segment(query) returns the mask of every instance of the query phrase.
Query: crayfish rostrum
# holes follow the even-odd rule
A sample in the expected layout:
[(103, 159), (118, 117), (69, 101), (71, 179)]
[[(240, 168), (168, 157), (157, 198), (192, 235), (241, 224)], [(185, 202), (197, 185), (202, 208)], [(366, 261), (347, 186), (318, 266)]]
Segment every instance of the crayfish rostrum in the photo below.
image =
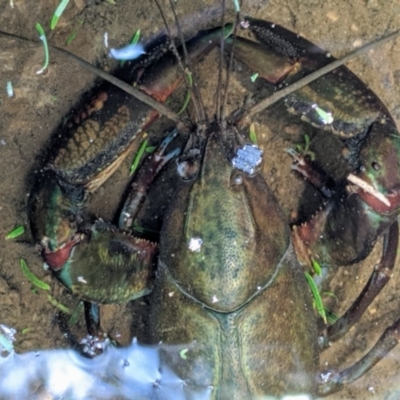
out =
[[(300, 264), (307, 265), (313, 259), (328, 267), (353, 263), (366, 257), (379, 237), (384, 235), (385, 244), (381, 263), (355, 307), (327, 331), (326, 338), (330, 340), (342, 336), (364, 311), (382, 285), (379, 279), (393, 267), (397, 244), (400, 176), (398, 159), (400, 148), (397, 130), (388, 112), (376, 96), (345, 68), (341, 67), (284, 99), (274, 119), (301, 118), (315, 138), (330, 135), (343, 154), (340, 172), (333, 179), (302, 154), (292, 151), (296, 169), (328, 198), (325, 208), (291, 231), (276, 199), (253, 163), (248, 170), (238, 165), (239, 151), (247, 148), (242, 119), (235, 114), (225, 119), (198, 120), (178, 161), (177, 178), (182, 180), (164, 217), (158, 245), (127, 233), (140, 206), (145, 192), (159, 170), (176, 152), (165, 153), (165, 142), (149, 160), (149, 168), (141, 170), (123, 207), (118, 228), (99, 220), (93, 221), (86, 213), (88, 198), (116, 169), (128, 153), (135, 137), (155, 119), (156, 111), (114, 88), (98, 94), (92, 106), (61, 133), (70, 132), (70, 136), (55, 148), (52, 157), (40, 174), (30, 198), (29, 216), (35, 240), (40, 243), (42, 257), (62, 283), (85, 300), (103, 303), (123, 301), (149, 296), (148, 322), (135, 334), (145, 343), (174, 345), (175, 351), (162, 351), (162, 361), (185, 382), (184, 390), (189, 397), (205, 388), (213, 387), (209, 397), (219, 399), (300, 393), (323, 394), (337, 390), (346, 382), (354, 380), (377, 361), (376, 353), (371, 353), (364, 362), (342, 372), (319, 375), (317, 321), (312, 312), (312, 299)], [(257, 72), (269, 91), (286, 82), (290, 83), (329, 62), (326, 53), (281, 27), (251, 18), (245, 18), (242, 25), (262, 44), (244, 38), (226, 39), (225, 48), (233, 51), (238, 60)], [(175, 55), (167, 51), (156, 63), (146, 68), (137, 85), (157, 100), (164, 102), (184, 78), (177, 67)], [(219, 44), (222, 35), (219, 27), (188, 42), (188, 57), (193, 64)], [(383, 336), (375, 352), (384, 353), (396, 343), (395, 326)], [(185, 357), (181, 357), (179, 350), (186, 348)]]

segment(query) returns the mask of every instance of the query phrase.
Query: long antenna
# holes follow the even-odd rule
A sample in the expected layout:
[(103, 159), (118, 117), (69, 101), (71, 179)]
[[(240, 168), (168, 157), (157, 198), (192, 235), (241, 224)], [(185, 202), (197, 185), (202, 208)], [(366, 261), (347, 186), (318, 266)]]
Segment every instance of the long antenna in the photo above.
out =
[[(223, 68), (224, 48), (224, 44), (225, 40), (224, 33), (225, 32), (221, 31), (220, 53), (219, 60), (219, 64), (218, 79), (216, 95), (217, 99), (216, 100), (216, 117), (218, 122), (221, 123), (222, 121), (221, 117), (222, 87), (222, 74)], [(225, 0), (222, 0), (222, 7), (221, 26), (223, 27), (225, 23)]]
[[(171, 31), (168, 24), (163, 10), (158, 0), (154, 0), (158, 8), (166, 29), (171, 42), (171, 47), (177, 59), (180, 68), (185, 78), (186, 85), (189, 92), (191, 96), (193, 103), (197, 120), (204, 121), (205, 119), (204, 107), (199, 100), (198, 92), (196, 86), (193, 88), (187, 76), (187, 70), (183, 64), (175, 43), (172, 36)], [(184, 54), (185, 62), (190, 70), (191, 66), (190, 60), (188, 56), (187, 50), (180, 25), (176, 15), (175, 8), (171, 0), (170, 1), (171, 7), (180, 38)]]
[(243, 113), (241, 120), (241, 122), (250, 118), (257, 113), (262, 111), (279, 101), (284, 97), (305, 86), (355, 58), (362, 54), (387, 42), (400, 36), (400, 30), (399, 30), (375, 41), (367, 44), (363, 46), (343, 57), (332, 62), (292, 84), (283, 89), (276, 92), (269, 97), (263, 100)]
[(234, 55), (236, 40), (237, 33), (237, 29), (240, 19), (240, 11), (241, 10), (237, 9), (236, 14), (236, 18), (234, 27), (234, 31), (232, 47), (231, 49), (229, 63), (227, 70), (226, 77), (226, 84), (223, 99), (222, 109), (221, 116), (222, 120), (225, 120), (226, 114), (226, 108), (228, 95), (228, 91), (231, 73), (232, 72)]

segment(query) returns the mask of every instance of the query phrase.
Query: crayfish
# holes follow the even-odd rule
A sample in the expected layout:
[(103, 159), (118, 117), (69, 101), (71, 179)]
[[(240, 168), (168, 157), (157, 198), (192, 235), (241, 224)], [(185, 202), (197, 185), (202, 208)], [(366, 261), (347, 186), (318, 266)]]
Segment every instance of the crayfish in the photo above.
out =
[[(186, 383), (182, 390), (190, 397), (212, 387), (210, 398), (221, 399), (302, 393), (313, 395), (331, 393), (356, 379), (383, 357), (397, 342), (398, 321), (386, 331), (374, 349), (362, 360), (342, 372), (319, 374), (319, 347), (344, 335), (359, 318), (386, 282), (394, 265), (398, 239), (397, 217), (400, 209), (399, 134), (389, 113), (377, 97), (345, 67), (340, 67), (284, 98), (275, 110), (267, 111), (263, 118), (302, 120), (315, 138), (330, 136), (341, 155), (341, 170), (333, 176), (300, 152), (291, 150), (295, 170), (320, 191), (327, 201), (324, 207), (301, 224), (294, 224), (291, 230), (278, 202), (259, 171), (262, 150), (247, 140), (245, 111), (225, 115), (223, 102), (218, 101), (217, 116), (207, 116), (195, 89), (192, 94), (197, 112), (196, 124), (178, 128), (187, 134), (187, 140), (176, 162), (176, 177), (180, 182), (164, 216), (158, 244), (129, 233), (150, 186), (162, 167), (179, 152), (165, 150), (175, 133), (168, 135), (132, 184), (120, 214), (118, 227), (87, 215), (88, 199), (118, 168), (133, 145), (135, 138), (157, 118), (157, 111), (113, 87), (100, 91), (82, 113), (56, 133), (63, 139), (55, 147), (44, 169), (39, 173), (29, 201), (29, 217), (35, 241), (40, 244), (42, 257), (58, 279), (75, 294), (89, 302), (108, 303), (133, 300), (148, 296), (149, 312), (144, 325), (135, 333), (143, 343), (171, 345), (172, 350), (161, 349), (162, 362)], [(332, 58), (318, 47), (277, 25), (245, 16), (240, 26), (251, 34), (251, 40), (231, 34), (232, 26), (219, 27), (192, 38), (175, 51), (165, 50), (158, 60), (141, 71), (137, 86), (159, 102), (164, 102), (186, 78), (178, 68), (176, 53), (184, 60), (186, 70), (220, 45), (258, 75), (266, 92), (296, 81), (330, 62)], [(303, 269), (316, 259), (324, 268), (352, 264), (365, 258), (381, 235), (384, 239), (383, 255), (366, 288), (347, 313), (320, 335)]]

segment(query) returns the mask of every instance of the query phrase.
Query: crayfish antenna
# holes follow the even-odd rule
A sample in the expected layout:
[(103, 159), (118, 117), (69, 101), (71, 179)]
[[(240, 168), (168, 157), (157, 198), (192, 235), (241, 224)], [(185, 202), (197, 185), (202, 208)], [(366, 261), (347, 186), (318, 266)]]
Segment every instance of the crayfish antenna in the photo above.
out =
[[(224, 49), (224, 34), (222, 31), (221, 33), (220, 53), (219, 62), (218, 81), (217, 85), (216, 96), (216, 118), (219, 123), (222, 121), (221, 116), (222, 111), (221, 107), (222, 93), (222, 73), (223, 69)], [(222, 7), (221, 26), (224, 26), (225, 18), (225, 0), (222, 0)]]
[[(222, 90), (222, 69), (224, 46), (224, 37), (221, 38), (221, 42), (220, 49), (221, 47), (220, 60), (220, 67), (218, 85), (218, 90), (219, 92), (217, 106), (217, 120), (222, 123), (226, 117), (226, 109), (231, 72), (232, 72), (233, 66), (234, 53), (237, 34), (237, 29), (240, 19), (240, 12), (239, 5), (235, 3), (236, 11), (236, 15), (233, 34), (233, 41), (232, 46), (229, 57), (229, 63), (227, 68), (225, 88), (221, 96)], [(223, 12), (222, 21), (222, 26), (224, 26), (224, 16), (225, 12)], [(225, 11), (225, 0), (223, 0), (223, 11)], [(220, 97), (221, 97), (222, 95), (222, 107)]]
[(186, 86), (190, 94), (193, 104), (195, 110), (195, 114), (196, 122), (206, 122), (207, 118), (205, 111), (204, 105), (198, 90), (197, 86), (191, 84), (191, 78), (187, 76), (192, 74), (192, 64), (188, 55), (184, 37), (177, 17), (175, 7), (172, 1), (173, 0), (169, 0), (170, 5), (174, 16), (175, 22), (178, 32), (179, 37), (183, 50), (185, 65), (183, 64), (175, 43), (172, 37), (171, 31), (167, 22), (165, 15), (159, 2), (159, 0), (154, 0), (159, 10), (169, 37), (171, 41), (171, 47), (177, 59), (180, 68), (185, 78)]

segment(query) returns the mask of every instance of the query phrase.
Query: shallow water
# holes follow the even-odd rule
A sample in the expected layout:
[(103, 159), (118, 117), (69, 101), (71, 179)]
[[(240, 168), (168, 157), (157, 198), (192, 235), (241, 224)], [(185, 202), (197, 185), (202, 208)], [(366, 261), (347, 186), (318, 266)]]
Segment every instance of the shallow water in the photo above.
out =
[[(71, 61), (52, 55), (49, 72), (41, 77), (35, 74), (43, 59), (42, 49), (0, 38), (0, 170), (3, 171), (0, 194), (0, 322), (17, 329), (15, 347), (18, 353), (65, 347), (62, 336), (54, 322), (55, 309), (48, 301), (44, 292), (34, 292), (19, 268), (19, 258), (25, 258), (32, 270), (52, 286), (52, 296), (73, 308), (77, 300), (56, 282), (42, 268), (40, 259), (27, 234), (21, 240), (5, 241), (4, 236), (14, 227), (21, 224), (26, 225), (26, 200), (30, 185), (31, 171), (41, 165), (40, 154), (52, 132), (78, 98), (93, 83), (93, 77)], [(344, 0), (312, 1), (275, 0), (271, 1), (247, 1), (243, 6), (243, 13), (274, 21), (302, 35), (338, 56), (345, 54), (360, 44), (368, 42), (400, 28), (400, 1), (386, 2), (376, 0), (348, 2)], [(63, 46), (67, 37), (74, 28), (79, 28), (76, 38), (68, 47), (70, 51), (94, 63), (111, 64), (106, 58), (103, 43), (103, 33), (108, 31), (110, 45), (116, 47), (126, 43), (137, 28), (141, 27), (143, 39), (149, 40), (162, 29), (162, 21), (153, 3), (120, 0), (115, 7), (105, 2), (85, 2), (77, 0), (69, 5), (55, 30), (48, 38), (52, 44)], [(395, 271), (394, 277), (357, 326), (344, 338), (323, 355), (323, 363), (327, 362), (333, 367), (351, 364), (369, 349), (388, 325), (398, 317), (400, 284)], [(399, 124), (400, 72), (400, 40), (395, 40), (350, 63), (349, 67), (379, 95)], [(400, 349), (395, 349), (364, 377), (330, 399), (400, 398), (398, 381)], [(44, 25), (49, 21), (55, 6), (52, 2), (20, 2), (16, 0), (12, 9), (9, 1), (0, 0), (0, 21), (3, 30), (27, 37), (36, 37), (35, 23), (39, 21)], [(290, 173), (290, 159), (282, 151), (266, 150), (268, 162), (264, 167), (266, 178), (281, 200), (285, 212), (289, 215), (303, 187)], [(330, 288), (340, 300), (335, 312), (340, 314), (357, 295), (368, 278), (372, 267), (379, 260), (379, 252), (375, 252), (364, 265), (341, 270)], [(176, 2), (179, 16), (185, 23), (185, 30), (189, 31), (215, 25), (219, 7), (215, 1), (180, 1)], [(106, 220), (112, 219), (128, 178), (127, 162), (104, 187), (94, 200), (92, 209)], [(120, 338), (122, 343), (130, 344), (131, 306), (105, 306), (102, 315), (106, 331)], [(8, 98), (5, 89), (7, 80), (13, 83), (15, 97)], [(263, 135), (262, 121), (257, 117), (257, 130)], [(75, 329), (84, 335), (83, 323)]]

